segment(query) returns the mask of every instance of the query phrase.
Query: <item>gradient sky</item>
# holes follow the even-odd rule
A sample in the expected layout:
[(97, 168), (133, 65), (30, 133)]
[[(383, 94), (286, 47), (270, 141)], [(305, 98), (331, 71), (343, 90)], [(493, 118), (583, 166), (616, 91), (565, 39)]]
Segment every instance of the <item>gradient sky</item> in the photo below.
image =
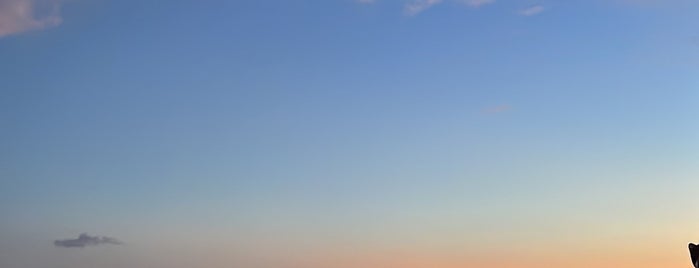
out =
[[(105, 0), (0, 0), (0, 268), (496, 268), (500, 267), (633, 268), (691, 267), (685, 243), (699, 240), (699, 50), (699, 2), (690, 0), (372, 0), (109, 1)], [(124, 243), (75, 248), (55, 247), (53, 240), (75, 238), (82, 233), (113, 237)]]

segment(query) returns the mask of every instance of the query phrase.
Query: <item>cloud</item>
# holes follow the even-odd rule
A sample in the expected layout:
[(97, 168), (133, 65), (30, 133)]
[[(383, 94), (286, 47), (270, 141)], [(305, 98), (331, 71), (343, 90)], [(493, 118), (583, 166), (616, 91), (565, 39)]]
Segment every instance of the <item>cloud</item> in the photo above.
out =
[(541, 5), (535, 5), (522, 9), (520, 9), (517, 13), (523, 16), (534, 16), (539, 14), (543, 12), (546, 9)]
[(61, 24), (62, 20), (60, 13), (61, 0), (0, 0), (0, 37), (11, 35), (28, 31), (45, 29), (57, 26)]
[(658, 5), (671, 3), (669, 4), (676, 4), (679, 2), (683, 2), (679, 0), (617, 0), (617, 2), (619, 2), (623, 4), (636, 6), (643, 7), (657, 6)]
[(124, 244), (122, 242), (114, 238), (103, 236), (91, 236), (85, 233), (79, 235), (78, 239), (70, 239), (56, 240), (53, 242), (56, 247), (73, 248), (83, 248), (87, 246), (96, 246), (105, 244), (118, 245)]
[(689, 41), (691, 45), (698, 46), (699, 46), (699, 35), (691, 37)]
[(411, 16), (412, 16), (416, 15), (433, 6), (442, 2), (442, 0), (413, 0), (413, 1), (405, 5), (404, 10), (405, 14)]
[(464, 0), (463, 2), (467, 5), (475, 8), (489, 4), (495, 3), (496, 0)]
[(511, 106), (506, 104), (501, 104), (503, 105), (499, 105), (486, 108), (481, 111), (485, 114), (497, 114), (506, 112), (511, 110), (512, 108)]

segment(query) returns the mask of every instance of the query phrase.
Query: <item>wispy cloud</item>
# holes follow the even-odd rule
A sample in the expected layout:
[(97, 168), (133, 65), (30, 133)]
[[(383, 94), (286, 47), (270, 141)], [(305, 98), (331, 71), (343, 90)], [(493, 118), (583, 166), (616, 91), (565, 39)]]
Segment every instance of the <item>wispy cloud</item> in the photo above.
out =
[(545, 11), (545, 7), (541, 5), (536, 5), (518, 10), (518, 12), (517, 13), (523, 16), (534, 16), (539, 14)]
[[(444, 0), (404, 0), (405, 4), (404, 3), (403, 10), (404, 14), (410, 16), (414, 16), (440, 3), (444, 2)], [(469, 7), (476, 8), (490, 4), (494, 3), (498, 0), (450, 0), (451, 2), (460, 3), (465, 5)], [(354, 2), (361, 4), (374, 4), (380, 0), (354, 0)]]
[(44, 29), (57, 26), (62, 23), (62, 19), (60, 13), (61, 0), (0, 0), (0, 37), (2, 37), (27, 31)]
[(87, 246), (96, 246), (105, 244), (118, 245), (124, 244), (122, 242), (114, 238), (103, 236), (91, 236), (85, 233), (79, 235), (78, 239), (71, 239), (55, 240), (54, 245), (58, 247), (71, 248), (83, 248)]
[(469, 6), (472, 7), (476, 8), (479, 7), (489, 4), (495, 3), (496, 0), (463, 0), (464, 3)]
[(512, 108), (510, 105), (506, 104), (503, 104), (499, 105), (488, 107), (482, 110), (482, 113), (487, 114), (497, 114), (507, 112), (511, 110)]
[(698, 46), (699, 46), (699, 35), (691, 37), (690, 37), (689, 41), (691, 45)]
[(406, 15), (412, 16), (416, 15), (433, 6), (442, 2), (442, 0), (413, 0), (413, 1), (409, 3), (404, 6), (404, 11)]
[(622, 4), (635, 6), (640, 7), (651, 7), (668, 4), (671, 5), (680, 4), (683, 2), (692, 2), (692, 0), (617, 0), (616, 2), (622, 3)]

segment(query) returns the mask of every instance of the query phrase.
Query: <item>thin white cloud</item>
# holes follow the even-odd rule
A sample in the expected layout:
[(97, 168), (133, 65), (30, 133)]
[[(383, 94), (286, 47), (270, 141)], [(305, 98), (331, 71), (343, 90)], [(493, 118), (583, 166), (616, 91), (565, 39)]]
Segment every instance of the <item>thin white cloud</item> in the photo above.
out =
[(404, 10), (405, 14), (411, 16), (417, 15), (418, 14), (433, 6), (442, 2), (442, 0), (413, 0), (413, 1), (405, 5)]
[(60, 0), (0, 0), (0, 37), (2, 37), (28, 31), (44, 29), (57, 26), (63, 21), (60, 15)]
[(485, 5), (495, 3), (496, 0), (463, 0), (463, 2), (467, 5), (471, 7), (477, 8)]
[(517, 13), (523, 16), (533, 16), (537, 15), (541, 13), (546, 10), (545, 9), (544, 6), (540, 5), (536, 5), (521, 9), (517, 12)]
[(658, 0), (618, 0), (618, 2), (620, 2), (624, 4), (639, 6), (651, 6), (661, 4), (668, 2), (676, 2), (678, 1)]

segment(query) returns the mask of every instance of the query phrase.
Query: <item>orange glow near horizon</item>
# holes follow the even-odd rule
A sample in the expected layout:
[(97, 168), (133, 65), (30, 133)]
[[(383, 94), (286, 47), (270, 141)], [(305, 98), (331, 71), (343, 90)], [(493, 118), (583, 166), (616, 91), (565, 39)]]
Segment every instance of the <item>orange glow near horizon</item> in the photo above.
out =
[[(597, 251), (586, 246), (563, 246), (557, 249), (549, 249), (525, 248), (504, 244), (501, 251), (484, 252), (477, 254), (466, 252), (462, 254), (454, 253), (445, 253), (441, 251), (397, 249), (389, 250), (376, 250), (372, 251), (360, 250), (353, 252), (347, 250), (341, 253), (333, 253), (322, 250), (296, 255), (292, 253), (285, 258), (275, 260), (272, 266), (279, 267), (302, 268), (514, 268), (540, 268), (544, 267), (587, 268), (648, 268), (691, 267), (688, 253), (682, 244), (671, 248), (660, 246), (647, 245), (635, 246), (630, 243), (626, 249), (621, 248), (611, 249), (602, 244)], [(267, 259), (264, 264), (260, 263), (264, 267), (271, 266)]]

